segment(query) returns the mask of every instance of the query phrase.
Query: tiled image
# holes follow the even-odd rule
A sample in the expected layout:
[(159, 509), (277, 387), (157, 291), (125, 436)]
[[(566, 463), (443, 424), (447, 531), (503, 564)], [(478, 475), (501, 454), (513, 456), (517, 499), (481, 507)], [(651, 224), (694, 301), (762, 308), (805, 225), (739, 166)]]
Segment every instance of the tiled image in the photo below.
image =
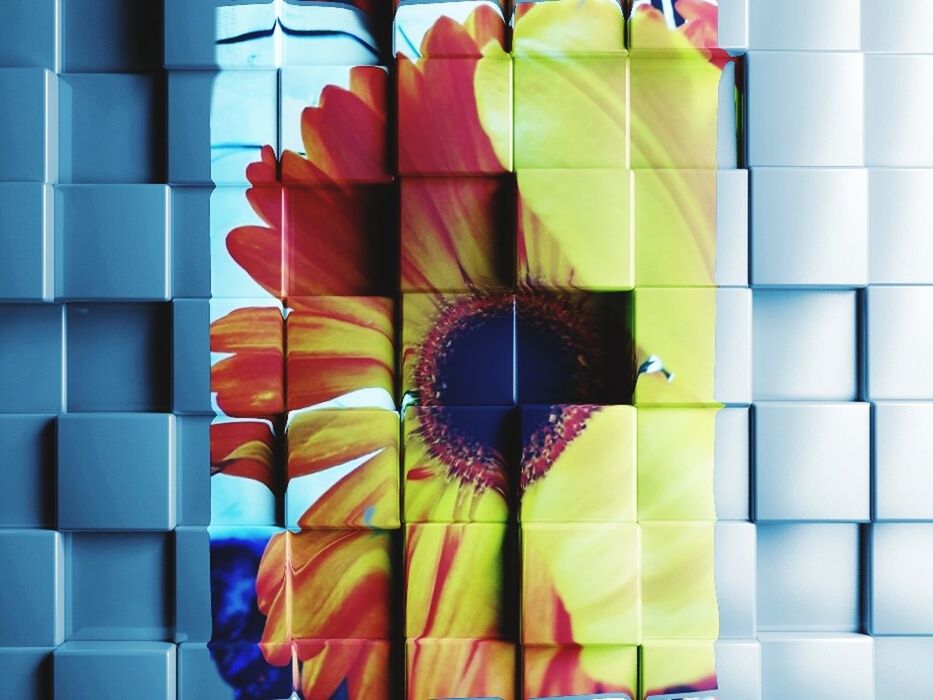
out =
[(0, 458), (5, 476), (0, 505), (0, 700), (490, 700), (893, 700), (932, 693), (933, 517), (928, 457), (933, 378), (928, 300), (933, 142), (930, 137), (931, 11), (921, 0), (157, 0), (0, 0)]

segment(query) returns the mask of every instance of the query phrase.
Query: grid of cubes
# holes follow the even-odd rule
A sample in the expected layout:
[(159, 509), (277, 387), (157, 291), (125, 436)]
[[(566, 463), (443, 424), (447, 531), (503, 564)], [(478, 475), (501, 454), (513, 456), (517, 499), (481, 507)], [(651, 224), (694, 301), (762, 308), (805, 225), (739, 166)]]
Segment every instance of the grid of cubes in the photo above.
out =
[[(8, 568), (0, 593), (0, 666), (11, 693), (23, 698), (52, 696), (52, 652), (56, 697), (121, 696), (130, 682), (144, 697), (169, 698), (176, 694), (176, 646), (180, 697), (228, 696), (216, 666), (259, 637), (230, 630), (212, 643), (210, 574), (213, 556), (255, 557), (274, 536), (291, 548), (284, 531), (289, 503), (281, 482), (269, 486), (279, 496), (249, 515), (250, 533), (211, 528), (208, 434), (252, 430), (253, 444), (284, 445), (289, 412), (316, 403), (284, 381), (268, 404), (278, 414), (240, 417), (212, 405), (209, 324), (242, 309), (260, 308), (259, 321), (273, 323), (285, 289), (312, 305), (329, 303), (319, 290), (282, 278), (252, 285), (226, 268), (219, 277), (208, 272), (223, 242), (204, 234), (231, 210), (238, 223), (262, 222), (244, 207), (244, 166), (262, 153), (230, 153), (228, 176), (212, 168), (211, 137), (229, 124), (212, 124), (205, 96), (229, 79), (257, 98), (244, 143), (288, 145), (278, 110), (288, 72), (259, 51), (261, 70), (229, 71), (256, 65), (256, 57), (235, 56), (219, 71), (213, 44), (213, 6), (165, 0), (165, 74), (159, 69), (162, 2), (140, 6), (108, 0), (14, 0), (0, 10), (0, 94), (16, 99), (0, 135), (0, 366), (0, 449), (12, 475), (0, 497), (0, 558)], [(724, 44), (748, 52), (754, 361), (752, 421), (737, 379), (715, 417), (714, 471), (716, 582), (720, 611), (717, 665), (723, 697), (897, 697), (930, 687), (930, 514), (926, 452), (929, 356), (923, 321), (927, 310), (930, 141), (930, 105), (915, 88), (929, 77), (931, 7), (918, 0), (837, 0), (821, 5), (749, 1), (747, 38), (740, 3), (721, 2), (720, 34), (738, 38)], [(469, 183), (489, 199), (489, 211), (480, 214), (492, 265), (470, 273), (485, 286), (507, 285), (536, 265), (500, 257), (495, 228), (499, 177), (484, 172)], [(269, 646), (271, 656), (301, 658), (310, 677), (334, 654), (362, 647), (378, 663), (402, 665), (382, 640), (305, 640)], [(536, 164), (534, 143), (522, 154), (515, 144), (517, 178), (539, 178), (591, 192), (602, 184), (566, 163)], [(736, 255), (716, 281), (725, 288), (744, 285), (744, 227), (739, 216), (730, 228), (719, 221), (717, 261)], [(634, 250), (611, 250), (611, 270), (633, 267), (626, 289), (676, 286), (684, 281), (639, 276), (639, 260), (665, 254), (634, 234)], [(709, 420), (711, 409), (651, 406), (635, 399), (636, 433), (669, 420)], [(459, 178), (430, 163), (425, 172), (400, 179), (412, 197), (456, 190)], [(525, 674), (573, 663), (567, 648), (552, 646), (524, 654)], [(508, 640), (483, 639), (482, 652), (506, 674), (515, 653)], [(590, 649), (618, 669), (636, 664), (629, 646)], [(257, 351), (255, 362), (279, 354), (312, 367), (321, 358), (289, 354), (284, 320), (281, 346)], [(384, 280), (359, 292), (382, 311), (394, 289)], [(484, 523), (423, 524), (502, 531), (501, 516), (490, 506)], [(717, 192), (745, 186), (741, 172), (718, 171)], [(666, 173), (634, 173), (632, 191), (658, 185)], [(430, 652), (443, 665), (462, 652), (456, 640)], [(585, 167), (617, 167), (619, 154), (607, 148)], [(169, 160), (164, 162), (163, 89), (168, 89)], [(271, 678), (271, 696), (292, 684), (291, 671)], [(281, 51), (286, 65), (308, 61), (292, 46)], [(595, 288), (622, 284), (593, 270)], [(288, 178), (267, 188), (285, 202)], [(665, 504), (654, 503), (647, 516), (667, 520)], [(402, 268), (402, 292), (417, 287)], [(661, 665), (669, 646), (658, 642), (655, 655)], [(748, 472), (750, 421), (754, 464)], [(755, 524), (749, 524), (749, 482)], [(372, 169), (359, 179), (375, 186)]]

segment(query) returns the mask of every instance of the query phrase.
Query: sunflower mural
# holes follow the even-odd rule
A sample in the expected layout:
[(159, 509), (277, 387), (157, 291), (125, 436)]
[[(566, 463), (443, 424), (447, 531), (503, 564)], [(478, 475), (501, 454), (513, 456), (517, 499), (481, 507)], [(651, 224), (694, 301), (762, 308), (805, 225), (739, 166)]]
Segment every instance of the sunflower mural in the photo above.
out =
[[(717, 47), (715, 2), (676, 0), (676, 23), (648, 2), (625, 8), (615, 0), (402, 2), (390, 30), (368, 37), (394, 36), (394, 65), (284, 66), (279, 72), (279, 150), (265, 144), (244, 171), (248, 186), (219, 188), (212, 198), (212, 217), (225, 223), (211, 244), (216, 283), (211, 315), (212, 401), (212, 654), (237, 698), (331, 700), (591, 697), (701, 697), (717, 688), (714, 653), (718, 616), (713, 567), (715, 413), (732, 388), (720, 377), (717, 218), (718, 170), (737, 167), (736, 61)], [(354, 11), (372, 28), (378, 17), (358, 2)]]

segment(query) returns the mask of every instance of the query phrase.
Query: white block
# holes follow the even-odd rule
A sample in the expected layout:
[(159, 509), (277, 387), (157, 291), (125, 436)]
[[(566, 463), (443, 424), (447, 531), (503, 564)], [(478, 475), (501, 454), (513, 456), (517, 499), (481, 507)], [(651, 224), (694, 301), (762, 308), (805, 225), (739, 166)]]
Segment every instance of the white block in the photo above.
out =
[(870, 517), (870, 404), (853, 403), (760, 403), (755, 406), (756, 521), (868, 521)]
[(722, 170), (717, 173), (716, 197), (717, 201), (716, 262), (716, 283), (721, 286), (748, 286), (748, 235), (749, 231), (748, 214), (748, 170)]
[(933, 53), (933, 4), (928, 0), (862, 0), (862, 46), (864, 51), (879, 52)]
[(859, 167), (864, 164), (863, 143), (864, 121), (864, 72), (863, 59), (861, 53), (751, 52), (747, 59), (748, 111), (748, 163), (752, 166)]
[(873, 408), (874, 494), (874, 519), (879, 520), (933, 520), (933, 403), (879, 402)]
[(762, 655), (762, 700), (874, 700), (873, 641), (871, 637), (857, 634), (827, 635), (796, 633), (774, 633), (760, 635)]
[(816, 3), (809, 0), (749, 0), (750, 50), (803, 51), (858, 51), (860, 47), (860, 0), (822, 0)]
[(757, 572), (758, 630), (763, 631), (849, 632), (858, 630), (861, 623), (859, 573), (859, 526), (849, 524), (796, 523), (792, 524), (757, 524)]
[(749, 517), (750, 443), (749, 409), (744, 407), (725, 407), (716, 414), (714, 473), (714, 491), (716, 515), (719, 520), (747, 521)]
[(757, 285), (864, 286), (868, 281), (868, 172), (860, 169), (817, 169), (757, 168), (752, 175), (752, 284)]
[(933, 523), (884, 523), (871, 526), (871, 578), (868, 616), (871, 633), (877, 635), (895, 635), (902, 634), (933, 635)]
[(716, 346), (714, 382), (715, 400), (727, 404), (749, 404), (752, 400), (752, 297), (751, 290), (744, 288), (720, 288), (716, 295)]
[(904, 700), (927, 697), (933, 693), (933, 637), (878, 637), (874, 639), (875, 655), (875, 697), (879, 700)]
[(719, 688), (715, 695), (716, 700), (761, 700), (761, 653), (760, 644), (754, 640), (719, 640), (716, 644), (716, 669)]
[(869, 279), (872, 284), (933, 284), (933, 236), (931, 232), (933, 217), (933, 170), (901, 169), (874, 169), (869, 171)]
[(933, 287), (869, 287), (867, 295), (867, 393), (870, 400), (920, 400), (933, 399)]
[(748, 0), (718, 0), (718, 26), (717, 45), (724, 49), (738, 51), (748, 48)]
[[(865, 153), (866, 165), (875, 166), (933, 167), (933, 96), (933, 55), (900, 55), (866, 54), (865, 59), (865, 132), (866, 136)], [(928, 29), (933, 34), (933, 26)]]
[(720, 619), (720, 638), (754, 639), (757, 633), (756, 620), (756, 526), (751, 523), (729, 522), (717, 522), (715, 530), (715, 567), (716, 589)]
[(754, 371), (753, 385), (755, 400), (822, 400), (851, 401), (857, 396), (857, 300), (855, 291), (755, 290), (753, 303)]

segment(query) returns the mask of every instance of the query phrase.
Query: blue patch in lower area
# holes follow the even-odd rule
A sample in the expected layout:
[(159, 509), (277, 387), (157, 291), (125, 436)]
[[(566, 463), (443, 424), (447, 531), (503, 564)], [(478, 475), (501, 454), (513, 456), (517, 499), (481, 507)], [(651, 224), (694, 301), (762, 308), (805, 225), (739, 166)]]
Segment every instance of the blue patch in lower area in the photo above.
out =
[(291, 665), (280, 667), (269, 665), (258, 646), (266, 619), (259, 610), (256, 595), (256, 579), (261, 558), (268, 542), (267, 537), (247, 538), (231, 538), (211, 540), (211, 584), (213, 641), (207, 645), (220, 675), (233, 689), (235, 700), (278, 700), (291, 697), (293, 691)]

